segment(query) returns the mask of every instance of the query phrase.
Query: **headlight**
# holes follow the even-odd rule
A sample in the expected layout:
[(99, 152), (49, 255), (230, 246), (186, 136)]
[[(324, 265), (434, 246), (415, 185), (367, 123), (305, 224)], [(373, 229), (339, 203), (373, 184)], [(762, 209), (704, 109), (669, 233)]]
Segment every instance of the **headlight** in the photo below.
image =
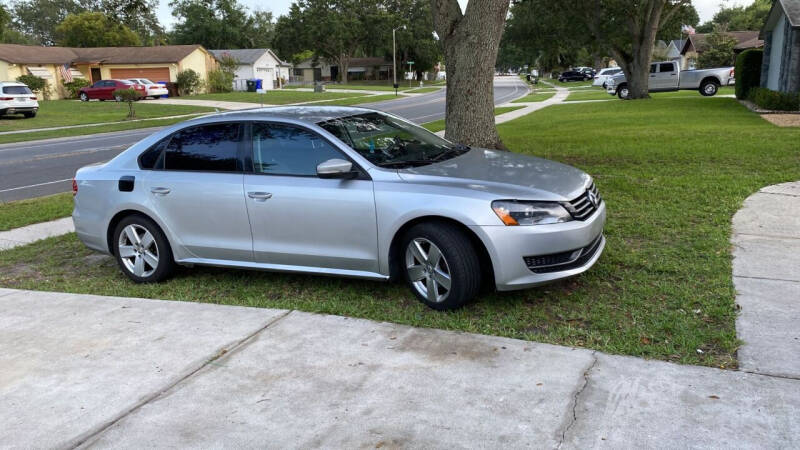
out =
[(505, 200), (503, 201), (493, 201), (492, 208), (497, 215), (505, 225), (511, 226), (526, 225), (536, 225), (560, 223), (571, 221), (572, 217), (566, 209), (558, 203), (554, 202), (530, 202)]

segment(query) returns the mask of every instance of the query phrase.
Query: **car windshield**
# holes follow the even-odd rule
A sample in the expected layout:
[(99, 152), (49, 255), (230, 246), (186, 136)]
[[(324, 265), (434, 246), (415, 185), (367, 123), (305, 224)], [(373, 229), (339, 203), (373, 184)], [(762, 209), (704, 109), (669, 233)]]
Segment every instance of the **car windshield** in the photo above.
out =
[(139, 84), (148, 85), (154, 84), (153, 82), (148, 79), (142, 79), (138, 80), (141, 83)]
[(453, 158), (469, 151), (469, 147), (451, 143), (420, 127), (394, 117), (374, 112), (334, 119), (319, 123), (321, 127), (335, 136), (377, 166), (399, 168), (425, 165)]
[(17, 95), (24, 94), (32, 94), (31, 90), (26, 86), (4, 86), (2, 92), (5, 94)]

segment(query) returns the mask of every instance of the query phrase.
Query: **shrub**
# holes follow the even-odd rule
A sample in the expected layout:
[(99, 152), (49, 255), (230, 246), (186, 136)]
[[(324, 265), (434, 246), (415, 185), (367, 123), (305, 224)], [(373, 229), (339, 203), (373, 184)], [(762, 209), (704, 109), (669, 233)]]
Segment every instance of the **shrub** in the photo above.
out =
[(760, 86), (760, 79), (762, 66), (763, 50), (759, 49), (752, 49), (742, 52), (737, 58), (735, 68), (736, 85), (735, 86), (735, 94), (738, 99), (744, 99), (748, 98), (750, 90)]
[(119, 98), (128, 104), (129, 110), (128, 114), (127, 119), (131, 119), (135, 118), (134, 102), (140, 99), (140, 95), (137, 91), (132, 88), (126, 89), (118, 89), (112, 92), (112, 94), (115, 98)]
[(68, 98), (78, 98), (79, 90), (84, 87), (89, 86), (91, 83), (87, 80), (83, 78), (74, 78), (72, 82), (63, 83), (63, 85), (66, 90)]
[(208, 90), (213, 93), (224, 92), (231, 92), (234, 75), (231, 73), (221, 70), (216, 70), (208, 72)]
[(40, 77), (33, 75), (27, 74), (29, 75), (22, 75), (16, 78), (16, 81), (22, 83), (26, 85), (35, 93), (41, 93), (45, 99), (49, 99), (49, 92), (46, 80)]
[(201, 80), (198, 73), (189, 68), (178, 73), (176, 78), (176, 82), (180, 95), (189, 95), (200, 89), (202, 81)]
[(769, 110), (784, 111), (796, 111), (800, 110), (800, 93), (788, 93), (770, 90), (766, 88), (756, 87), (749, 90), (749, 99), (761, 108)]

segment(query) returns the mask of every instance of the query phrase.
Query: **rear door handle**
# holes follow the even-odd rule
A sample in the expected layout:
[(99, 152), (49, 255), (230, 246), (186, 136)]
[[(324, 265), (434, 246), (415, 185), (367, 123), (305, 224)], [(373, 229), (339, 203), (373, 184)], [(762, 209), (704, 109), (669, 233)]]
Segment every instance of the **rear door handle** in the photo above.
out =
[(151, 193), (158, 195), (166, 195), (170, 193), (171, 189), (163, 187), (153, 187), (155, 188), (151, 188)]
[(258, 201), (264, 201), (269, 199), (273, 196), (272, 195), (271, 193), (263, 192), (248, 192), (247, 194), (250, 198), (255, 200)]

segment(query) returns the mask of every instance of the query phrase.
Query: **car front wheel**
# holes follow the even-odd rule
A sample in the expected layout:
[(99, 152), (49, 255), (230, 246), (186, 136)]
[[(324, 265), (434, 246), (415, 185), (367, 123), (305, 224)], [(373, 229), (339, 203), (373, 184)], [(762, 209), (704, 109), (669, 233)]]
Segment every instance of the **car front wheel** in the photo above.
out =
[(415, 225), (405, 234), (402, 244), (401, 260), (406, 282), (417, 298), (431, 308), (439, 310), (447, 310), (461, 307), (476, 297), (481, 285), (481, 271), (479, 259), (470, 239), (456, 226), (446, 223), (431, 222)]
[(162, 281), (170, 275), (174, 267), (173, 258), (169, 244), (165, 236), (158, 226), (151, 220), (143, 216), (133, 215), (124, 219), (116, 226), (114, 234), (114, 252), (118, 263), (121, 269), (129, 278), (138, 283), (146, 283)]
[(79, 95), (81, 101), (85, 102), (89, 101), (89, 98), (87, 93), (83, 92)]

